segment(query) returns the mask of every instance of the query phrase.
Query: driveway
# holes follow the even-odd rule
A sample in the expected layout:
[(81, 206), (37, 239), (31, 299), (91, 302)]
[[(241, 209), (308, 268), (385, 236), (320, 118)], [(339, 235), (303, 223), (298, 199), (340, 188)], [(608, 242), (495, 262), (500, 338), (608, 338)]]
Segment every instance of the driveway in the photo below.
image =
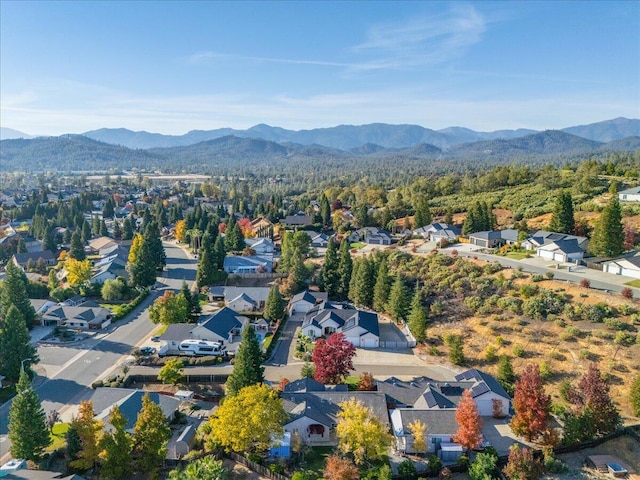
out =
[(521, 447), (526, 446), (530, 446), (525, 443), (522, 438), (517, 437), (512, 431), (509, 425), (509, 419), (496, 419), (492, 417), (482, 417), (484, 424), (482, 432), (485, 440), (490, 442), (493, 447), (497, 450), (500, 455), (508, 455), (510, 446), (517, 442)]

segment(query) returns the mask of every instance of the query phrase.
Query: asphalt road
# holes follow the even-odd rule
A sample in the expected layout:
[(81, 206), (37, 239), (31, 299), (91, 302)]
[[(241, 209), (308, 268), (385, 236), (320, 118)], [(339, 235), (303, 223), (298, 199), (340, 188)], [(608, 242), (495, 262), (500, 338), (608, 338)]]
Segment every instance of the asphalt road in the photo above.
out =
[[(123, 358), (129, 354), (135, 346), (147, 338), (156, 327), (149, 319), (148, 308), (157, 296), (161, 295), (164, 289), (180, 289), (183, 279), (190, 283), (195, 280), (196, 262), (182, 249), (171, 243), (164, 243), (168, 269), (158, 281), (158, 288), (149, 295), (127, 318), (110, 327), (106, 333), (84, 341), (83, 344), (64, 347), (39, 346), (38, 351), (43, 365), (53, 365), (45, 375), (34, 380), (36, 391), (41, 400), (44, 411), (57, 410), (62, 413), (72, 406), (77, 405), (91, 394), (91, 384), (100, 378), (119, 371)], [(0, 465), (9, 459), (8, 416), (10, 401), (0, 407)]]

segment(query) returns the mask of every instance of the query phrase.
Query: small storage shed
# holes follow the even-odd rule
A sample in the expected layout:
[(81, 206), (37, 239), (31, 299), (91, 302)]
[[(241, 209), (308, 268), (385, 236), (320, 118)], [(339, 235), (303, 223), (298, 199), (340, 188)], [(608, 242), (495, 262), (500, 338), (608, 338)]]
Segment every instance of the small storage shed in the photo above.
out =
[(277, 458), (283, 458), (288, 459), (291, 455), (291, 432), (285, 432), (282, 437), (274, 442), (274, 446), (270, 450), (270, 457)]
[(442, 461), (446, 463), (453, 463), (457, 462), (460, 457), (463, 453), (463, 449), (462, 446), (456, 443), (441, 443), (440, 446), (439, 456)]

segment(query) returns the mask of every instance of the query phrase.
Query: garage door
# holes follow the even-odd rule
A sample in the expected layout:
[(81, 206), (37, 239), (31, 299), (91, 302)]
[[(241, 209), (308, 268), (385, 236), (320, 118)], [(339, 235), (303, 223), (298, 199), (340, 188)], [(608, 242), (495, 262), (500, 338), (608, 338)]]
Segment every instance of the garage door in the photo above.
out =
[(378, 346), (378, 341), (375, 339), (362, 339), (361, 346), (361, 347), (366, 348), (377, 348)]
[(553, 255), (553, 259), (554, 261), (563, 262), (565, 261), (565, 257), (564, 254), (560, 253), (556, 253)]
[(477, 400), (478, 413), (482, 416), (491, 416), (493, 413), (493, 404), (492, 400), (488, 399), (490, 400)]
[(621, 275), (626, 276), (633, 278), (640, 278), (640, 271), (630, 269), (622, 268), (622, 272)]

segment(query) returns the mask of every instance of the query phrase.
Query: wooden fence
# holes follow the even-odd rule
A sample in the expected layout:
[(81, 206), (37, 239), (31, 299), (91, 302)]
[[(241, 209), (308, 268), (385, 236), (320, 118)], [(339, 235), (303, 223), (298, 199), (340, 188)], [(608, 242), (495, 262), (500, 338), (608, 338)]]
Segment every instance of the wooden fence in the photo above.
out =
[(257, 463), (251, 461), (243, 456), (233, 452), (226, 453), (226, 451), (223, 455), (230, 459), (247, 467), (251, 470), (273, 480), (290, 480), (290, 477), (286, 476), (286, 475), (273, 472), (266, 467)]

